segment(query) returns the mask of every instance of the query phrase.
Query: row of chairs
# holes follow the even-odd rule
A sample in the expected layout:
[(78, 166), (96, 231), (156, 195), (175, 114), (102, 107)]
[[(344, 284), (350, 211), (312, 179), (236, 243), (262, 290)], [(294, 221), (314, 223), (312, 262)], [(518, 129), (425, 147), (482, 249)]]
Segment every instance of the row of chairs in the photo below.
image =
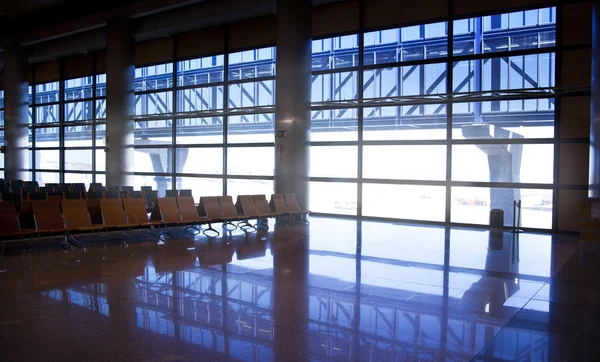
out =
[[(302, 218), (309, 211), (301, 211), (293, 194), (277, 194), (271, 196), (271, 201), (267, 202), (265, 195), (239, 196), (235, 205), (231, 196), (213, 197), (202, 197), (198, 206), (191, 196), (157, 198), (149, 216), (144, 200), (139, 198), (39, 200), (26, 201), (19, 215), (16, 211), (14, 204), (9, 201), (0, 202), (0, 237), (9, 238), (58, 234), (73, 235), (79, 233), (104, 230), (113, 230), (152, 229), (159, 227), (185, 226), (200, 231), (196, 226), (207, 224), (209, 229), (202, 231), (208, 237), (210, 232), (220, 235), (218, 231), (212, 227), (212, 223), (222, 222), (227, 230), (233, 230), (238, 227), (246, 232), (262, 227), (269, 227), (263, 222), (266, 218), (283, 216), (292, 217), (298, 215)], [(166, 231), (159, 236), (149, 231), (148, 233), (158, 238), (170, 233)], [(257, 224), (251, 225), (249, 220), (257, 220)]]

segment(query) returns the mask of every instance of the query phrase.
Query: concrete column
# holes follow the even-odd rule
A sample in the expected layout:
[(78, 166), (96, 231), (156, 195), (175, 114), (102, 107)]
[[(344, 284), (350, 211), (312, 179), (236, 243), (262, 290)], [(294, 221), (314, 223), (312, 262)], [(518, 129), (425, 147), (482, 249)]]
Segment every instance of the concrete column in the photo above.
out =
[(11, 45), (4, 48), (4, 120), (5, 124), (4, 143), (6, 147), (6, 151), (4, 155), (5, 165), (5, 179), (10, 180), (18, 179), (27, 180), (30, 178), (28, 172), (29, 167), (28, 132), (28, 60), (25, 51), (22, 47), (15, 45)]
[(291, 1), (287, 0), (277, 0), (277, 39), (276, 112), (275, 119), (276, 125), (275, 193), (295, 192), (301, 208), (309, 208), (309, 185), (308, 181), (309, 171), (310, 111), (311, 96), (312, 2), (308, 0)]
[(592, 13), (592, 67), (591, 90), (590, 141), (589, 174), (589, 196), (593, 198), (600, 198), (600, 32), (600, 1), (594, 1)]
[(133, 118), (135, 110), (134, 99), (134, 79), (135, 75), (134, 54), (135, 39), (132, 22), (125, 18), (117, 18), (107, 21), (107, 55), (106, 59), (107, 77), (107, 118), (106, 145), (107, 149), (106, 162), (106, 179), (107, 185), (115, 186), (132, 185), (133, 159), (133, 146), (134, 140), (133, 135), (134, 123)]

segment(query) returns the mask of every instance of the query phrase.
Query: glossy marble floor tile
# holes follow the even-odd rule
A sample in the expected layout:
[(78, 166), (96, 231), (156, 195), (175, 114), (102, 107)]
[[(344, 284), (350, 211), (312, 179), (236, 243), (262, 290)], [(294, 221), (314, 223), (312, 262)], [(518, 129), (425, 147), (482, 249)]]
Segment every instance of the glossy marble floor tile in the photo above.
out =
[(15, 361), (45, 360), (210, 361), (346, 361), (593, 360), (600, 336), (600, 271), (595, 260), (577, 253), (576, 238), (543, 234), (492, 233), (481, 229), (449, 228), (312, 217), (310, 225), (271, 224), (269, 230), (250, 234), (234, 231), (213, 239), (176, 229), (161, 242), (150, 235), (137, 233), (132, 239), (119, 233), (84, 235), (75, 250), (62, 250), (58, 238), (1, 244), (0, 267), (0, 360)]

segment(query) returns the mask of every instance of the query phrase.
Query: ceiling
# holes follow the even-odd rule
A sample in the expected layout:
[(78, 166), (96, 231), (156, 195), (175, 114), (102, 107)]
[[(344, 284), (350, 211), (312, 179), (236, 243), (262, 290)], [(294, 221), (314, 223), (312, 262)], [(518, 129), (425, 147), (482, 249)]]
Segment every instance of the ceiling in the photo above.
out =
[(47, 26), (78, 18), (82, 16), (111, 9), (115, 7), (133, 2), (135, 0), (115, 0), (93, 1), (69, 0), (15, 0), (0, 2), (0, 33), (4, 37), (8, 37), (25, 32), (34, 31)]

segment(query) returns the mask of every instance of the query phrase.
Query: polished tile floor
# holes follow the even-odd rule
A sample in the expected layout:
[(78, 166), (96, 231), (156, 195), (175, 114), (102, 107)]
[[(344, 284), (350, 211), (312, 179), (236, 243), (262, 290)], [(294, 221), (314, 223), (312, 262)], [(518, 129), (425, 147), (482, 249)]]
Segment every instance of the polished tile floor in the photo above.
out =
[(0, 361), (95, 361), (99, 360), (122, 361), (413, 361), (570, 360), (575, 361), (596, 360), (599, 355), (600, 268), (596, 258), (579, 255), (577, 238), (535, 234), (491, 234), (486, 230), (433, 227), (313, 217), (310, 225), (271, 225), (270, 230), (246, 235), (238, 231), (212, 240), (177, 229), (162, 243), (148, 235), (95, 234), (80, 237), (80, 248), (63, 250), (55, 239), (38, 240), (20, 245), (4, 242), (0, 259)]

